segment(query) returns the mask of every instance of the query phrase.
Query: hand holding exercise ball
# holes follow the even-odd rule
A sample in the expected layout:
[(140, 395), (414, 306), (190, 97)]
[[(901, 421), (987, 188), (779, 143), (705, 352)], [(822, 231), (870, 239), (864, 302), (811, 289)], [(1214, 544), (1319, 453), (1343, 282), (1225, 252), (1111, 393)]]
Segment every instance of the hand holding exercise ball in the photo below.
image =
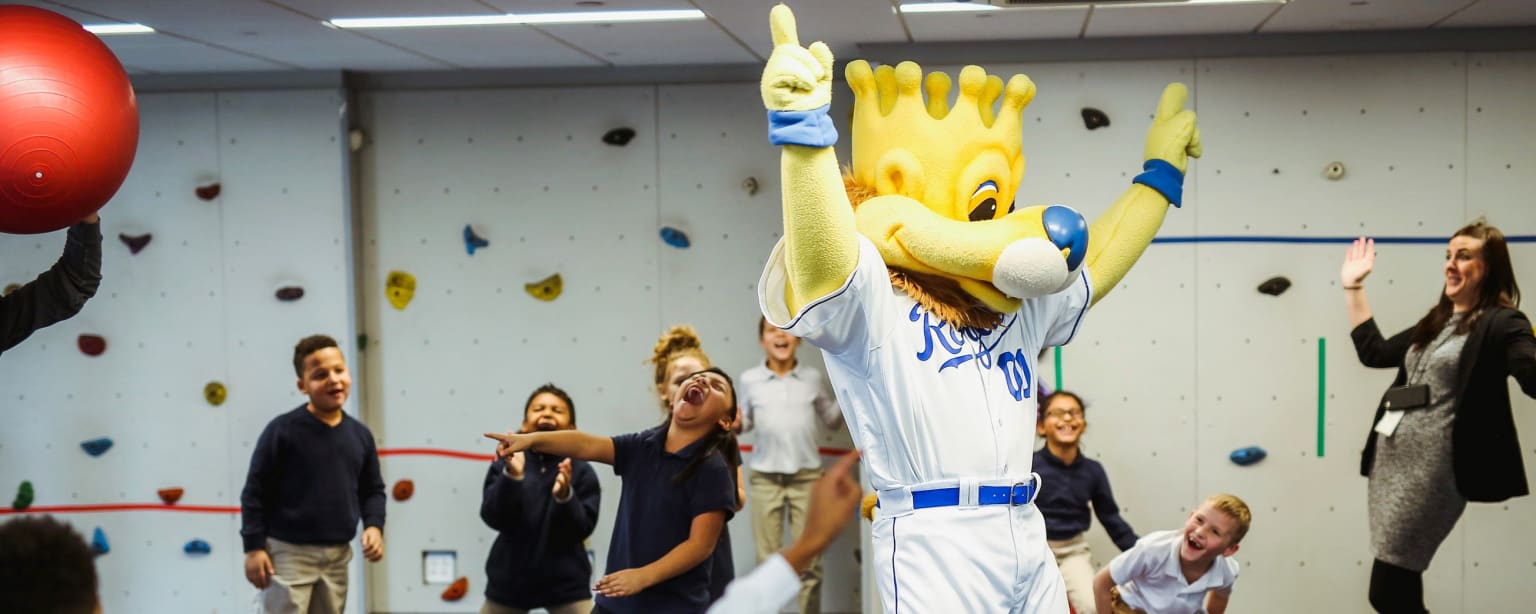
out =
[(125, 71), (112, 53), (96, 36), (66, 17), (36, 7), (0, 5), (0, 233), (44, 233), (67, 227), (92, 215), (110, 199), (124, 181), (136, 152), (139, 126), (134, 92)]

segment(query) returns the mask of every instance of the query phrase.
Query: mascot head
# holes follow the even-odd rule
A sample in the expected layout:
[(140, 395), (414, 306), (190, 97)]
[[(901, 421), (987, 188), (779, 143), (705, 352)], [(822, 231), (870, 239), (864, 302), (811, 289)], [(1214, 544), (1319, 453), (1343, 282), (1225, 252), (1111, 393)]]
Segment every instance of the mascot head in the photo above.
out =
[(966, 66), (959, 75), (959, 91), (953, 109), (948, 106), (951, 79), (944, 73), (924, 74), (912, 61), (873, 69), (863, 60), (849, 63), (845, 76), (855, 96), (852, 130), (852, 164), (845, 178), (859, 231), (876, 245), (893, 273), (893, 281), (943, 319), (956, 324), (989, 327), (1020, 306), (1021, 300), (1058, 292), (1075, 282), (1087, 253), (1088, 227), (1077, 211), (1059, 206), (1016, 208), (1014, 200), (1026, 166), (1022, 151), (1022, 111), (1034, 96), (1036, 86), (1024, 75), (1015, 75), (1007, 84), (976, 66)]

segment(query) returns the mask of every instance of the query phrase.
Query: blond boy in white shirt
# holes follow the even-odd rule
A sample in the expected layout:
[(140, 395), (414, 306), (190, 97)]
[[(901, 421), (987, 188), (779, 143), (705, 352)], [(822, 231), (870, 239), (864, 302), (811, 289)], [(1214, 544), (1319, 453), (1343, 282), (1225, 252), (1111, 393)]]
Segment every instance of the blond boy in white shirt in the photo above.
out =
[(1093, 584), (1098, 612), (1110, 614), (1224, 614), (1239, 570), (1239, 564), (1232, 558), (1252, 523), (1250, 509), (1242, 500), (1230, 494), (1218, 494), (1207, 499), (1191, 513), (1182, 529), (1151, 533), (1141, 538), (1133, 548), (1122, 553), (1097, 575)]

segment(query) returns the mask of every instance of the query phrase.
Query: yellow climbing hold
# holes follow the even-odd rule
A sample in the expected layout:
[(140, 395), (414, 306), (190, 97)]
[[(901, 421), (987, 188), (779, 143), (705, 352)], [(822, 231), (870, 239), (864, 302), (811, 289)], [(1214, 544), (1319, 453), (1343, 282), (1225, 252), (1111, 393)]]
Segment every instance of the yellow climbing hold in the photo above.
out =
[(206, 384), (203, 391), (205, 399), (210, 405), (219, 406), (223, 404), (227, 397), (227, 389), (221, 382), (213, 381)]
[(413, 298), (416, 287), (416, 281), (413, 275), (404, 271), (392, 270), (388, 275), (386, 281), (386, 295), (390, 304), (397, 310), (404, 310)]
[(553, 301), (560, 295), (563, 289), (563, 280), (560, 274), (557, 273), (539, 281), (533, 283), (525, 284), (525, 290), (528, 294), (541, 301)]

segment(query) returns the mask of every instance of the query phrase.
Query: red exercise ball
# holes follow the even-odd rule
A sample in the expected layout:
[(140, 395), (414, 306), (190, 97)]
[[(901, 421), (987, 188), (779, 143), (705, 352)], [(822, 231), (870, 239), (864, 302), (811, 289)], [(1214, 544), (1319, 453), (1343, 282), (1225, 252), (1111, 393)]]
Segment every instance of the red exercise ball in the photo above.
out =
[(134, 92), (124, 69), (105, 44), (74, 21), (50, 11), (26, 6), (0, 6), (0, 233), (43, 233), (70, 226), (105, 205), (123, 183), (136, 153), (139, 125)]

